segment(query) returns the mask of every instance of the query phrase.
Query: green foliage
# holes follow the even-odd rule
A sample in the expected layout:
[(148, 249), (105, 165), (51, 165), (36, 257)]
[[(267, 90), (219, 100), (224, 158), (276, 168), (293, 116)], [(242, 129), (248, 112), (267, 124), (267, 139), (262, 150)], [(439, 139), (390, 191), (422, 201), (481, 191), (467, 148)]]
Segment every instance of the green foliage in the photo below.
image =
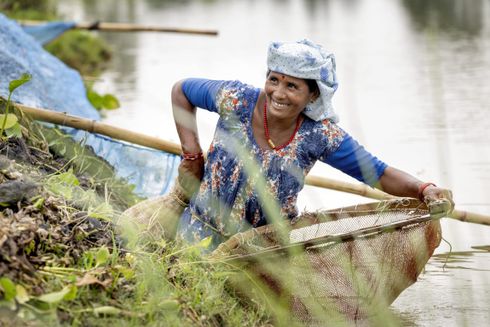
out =
[(26, 73), (22, 74), (20, 78), (16, 80), (12, 80), (9, 84), (9, 92), (12, 93), (13, 93), (15, 89), (16, 89), (20, 86), (31, 80), (31, 75), (30, 75)]
[(88, 31), (83, 31), (73, 30), (65, 33), (55, 40), (45, 46), (46, 50), (53, 54), (69, 66), (79, 71), (82, 75), (97, 76), (106, 66), (111, 57), (111, 50), (105, 42), (99, 37)]
[(106, 109), (107, 110), (112, 110), (116, 109), (120, 107), (120, 104), (118, 100), (114, 95), (110, 94), (106, 94), (102, 95), (93, 90), (93, 86), (89, 86), (88, 88), (87, 86), (87, 97), (91, 104), (98, 110)]
[(52, 19), (56, 17), (56, 8), (55, 4), (53, 0), (2, 0), (0, 3), (0, 9), (8, 16), (15, 19), (31, 19), (35, 20), (46, 19)]
[(15, 285), (10, 279), (6, 277), (2, 277), (1, 279), (0, 277), (0, 290), (2, 291), (4, 299), (8, 301), (14, 299), (17, 293)]
[[(117, 177), (114, 171), (114, 168), (101, 158), (95, 155), (91, 149), (75, 141), (58, 129), (48, 128), (42, 128), (41, 135), (47, 141), (51, 151), (57, 155), (63, 157), (70, 162), (70, 166), (73, 174), (90, 176), (90, 183), (96, 188), (103, 190), (112, 190), (104, 196), (106, 201), (93, 202), (91, 206), (86, 206), (90, 216), (95, 218), (106, 219), (115, 210), (120, 210), (132, 205), (141, 200), (141, 198), (134, 194), (134, 186)], [(77, 190), (68, 192), (76, 192), (79, 202), (84, 201), (87, 203), (96, 196), (93, 190), (86, 190), (82, 192), (81, 187), (71, 184), (71, 188)], [(47, 182), (48, 186), (59, 187), (55, 184), (61, 184), (61, 189), (65, 185), (56, 177)]]
[(48, 304), (52, 306), (58, 305), (61, 301), (65, 300), (69, 301), (74, 299), (76, 298), (77, 290), (76, 286), (71, 285), (73, 286), (68, 286), (63, 288), (62, 290), (41, 295), (41, 296), (37, 297), (37, 300)]
[(9, 91), (8, 98), (5, 104), (5, 113), (0, 115), (0, 137), (3, 138), (3, 133), (5, 132), (7, 138), (12, 137), (18, 137), (22, 136), (22, 131), (20, 126), (18, 122), (18, 118), (13, 114), (9, 113), (11, 97), (14, 91), (19, 87), (31, 80), (31, 75), (24, 73), (18, 79), (10, 81), (9, 86)]
[(71, 168), (69, 171), (54, 175), (50, 177), (46, 180), (46, 187), (52, 192), (57, 195), (61, 196), (66, 199), (71, 200), (73, 199), (75, 187), (79, 185), (79, 181), (73, 173), (73, 171)]
[(108, 261), (110, 257), (110, 253), (108, 249), (108, 248), (103, 246), (96, 252), (95, 259), (96, 266), (100, 266), (106, 264)]
[(0, 122), (3, 122), (3, 126), (2, 124), (3, 129), (7, 129), (6, 130), (11, 128), (18, 124), (18, 120), (16, 115), (10, 113), (8, 114), (0, 114)]

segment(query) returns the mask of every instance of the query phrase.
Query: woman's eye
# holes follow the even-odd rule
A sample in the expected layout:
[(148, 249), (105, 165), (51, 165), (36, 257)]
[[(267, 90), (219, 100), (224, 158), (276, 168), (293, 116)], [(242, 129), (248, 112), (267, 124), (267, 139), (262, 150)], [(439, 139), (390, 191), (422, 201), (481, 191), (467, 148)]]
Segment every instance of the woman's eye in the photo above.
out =
[(290, 83), (289, 82), (288, 87), (292, 89), (297, 89), (297, 85), (292, 83)]
[(270, 76), (269, 81), (273, 82), (277, 82), (277, 78), (275, 77), (271, 77)]

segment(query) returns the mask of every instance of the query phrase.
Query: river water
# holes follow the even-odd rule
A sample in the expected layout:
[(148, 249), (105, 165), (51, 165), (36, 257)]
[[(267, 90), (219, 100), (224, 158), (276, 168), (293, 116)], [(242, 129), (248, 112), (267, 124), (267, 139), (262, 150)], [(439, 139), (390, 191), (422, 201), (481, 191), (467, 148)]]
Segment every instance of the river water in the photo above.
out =
[[(488, 99), (490, 95), (490, 0), (484, 0), (216, 0), (188, 1), (140, 0), (64, 0), (59, 2), (59, 12), (69, 20), (88, 21), (134, 22), (143, 24), (219, 30), (219, 37), (152, 33), (100, 33), (114, 49), (114, 57), (109, 68), (95, 85), (98, 91), (115, 93), (121, 101), (122, 109), (107, 114), (104, 122), (178, 142), (170, 107), (170, 90), (173, 82), (186, 77), (204, 77), (220, 79), (238, 79), (260, 87), (264, 84), (266, 51), (269, 42), (275, 40), (291, 41), (307, 37), (335, 53), (340, 86), (333, 103), (340, 116), (340, 125), (382, 160), (419, 178), (452, 189), (458, 209), (490, 215), (490, 124)], [(490, 318), (490, 252), (473, 250), (473, 246), (490, 245), (490, 227), (476, 225), (443, 219), (443, 237), (450, 243), (442, 243), (418, 281), (396, 300), (393, 306), (408, 326), (488, 325)], [(338, 207), (368, 201), (364, 198), (306, 186), (299, 199), (299, 206), (309, 210)], [(202, 144), (205, 149), (212, 136), (217, 117), (205, 112), (199, 112), (198, 117)], [(319, 163), (311, 173), (351, 182), (351, 178)], [(449, 250), (454, 253), (447, 259)]]

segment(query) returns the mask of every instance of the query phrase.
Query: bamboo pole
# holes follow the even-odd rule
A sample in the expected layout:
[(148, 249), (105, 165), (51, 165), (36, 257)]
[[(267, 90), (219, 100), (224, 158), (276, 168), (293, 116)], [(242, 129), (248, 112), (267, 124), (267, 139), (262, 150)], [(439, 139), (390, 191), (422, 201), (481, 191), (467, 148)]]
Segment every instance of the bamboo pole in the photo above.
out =
[(30, 107), (15, 103), (14, 106), (34, 119), (46, 122), (75, 128), (111, 137), (120, 140), (163, 151), (178, 155), (181, 153), (181, 148), (178, 144), (125, 129), (102, 123), (92, 120), (50, 110)]
[[(190, 34), (207, 35), (214, 36), (218, 35), (218, 31), (213, 30), (182, 28), (166, 27), (158, 26), (144, 25), (129, 23), (98, 22), (94, 23), (80, 22), (82, 23), (76, 23), (73, 28), (77, 29), (94, 30), (108, 31), (115, 32), (155, 32), (178, 33)], [(46, 21), (28, 20), (19, 20), (19, 23), (26, 26), (34, 26), (41, 25), (46, 23)]]
[(332, 179), (313, 175), (308, 175), (305, 180), (305, 184), (312, 186), (320, 187), (352, 194), (354, 194), (373, 199), (382, 200), (387, 200), (397, 198), (394, 196), (386, 193), (377, 189), (372, 188), (364, 184), (355, 184)]
[[(14, 106), (34, 119), (55, 124), (71, 127), (107, 136), (116, 139), (178, 155), (181, 153), (181, 148), (178, 144), (121, 128), (91, 120), (49, 110), (29, 107), (21, 104), (13, 103)], [(336, 180), (318, 176), (308, 175), (305, 180), (305, 184), (318, 187), (354, 194), (373, 199), (380, 200), (385, 200), (397, 198), (397, 197), (376, 189), (371, 188), (364, 184), (355, 184)], [(448, 217), (459, 221), (485, 225), (490, 226), (490, 216), (481, 214), (458, 210), (454, 210)]]

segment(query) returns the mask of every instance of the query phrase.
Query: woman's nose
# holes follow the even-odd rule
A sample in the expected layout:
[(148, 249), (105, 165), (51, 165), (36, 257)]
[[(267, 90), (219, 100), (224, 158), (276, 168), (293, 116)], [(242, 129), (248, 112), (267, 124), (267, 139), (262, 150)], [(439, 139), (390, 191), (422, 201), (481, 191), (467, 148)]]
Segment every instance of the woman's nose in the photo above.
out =
[(274, 91), (273, 93), (275, 98), (280, 99), (281, 99), (285, 98), (286, 94), (284, 88), (282, 86), (278, 86)]

